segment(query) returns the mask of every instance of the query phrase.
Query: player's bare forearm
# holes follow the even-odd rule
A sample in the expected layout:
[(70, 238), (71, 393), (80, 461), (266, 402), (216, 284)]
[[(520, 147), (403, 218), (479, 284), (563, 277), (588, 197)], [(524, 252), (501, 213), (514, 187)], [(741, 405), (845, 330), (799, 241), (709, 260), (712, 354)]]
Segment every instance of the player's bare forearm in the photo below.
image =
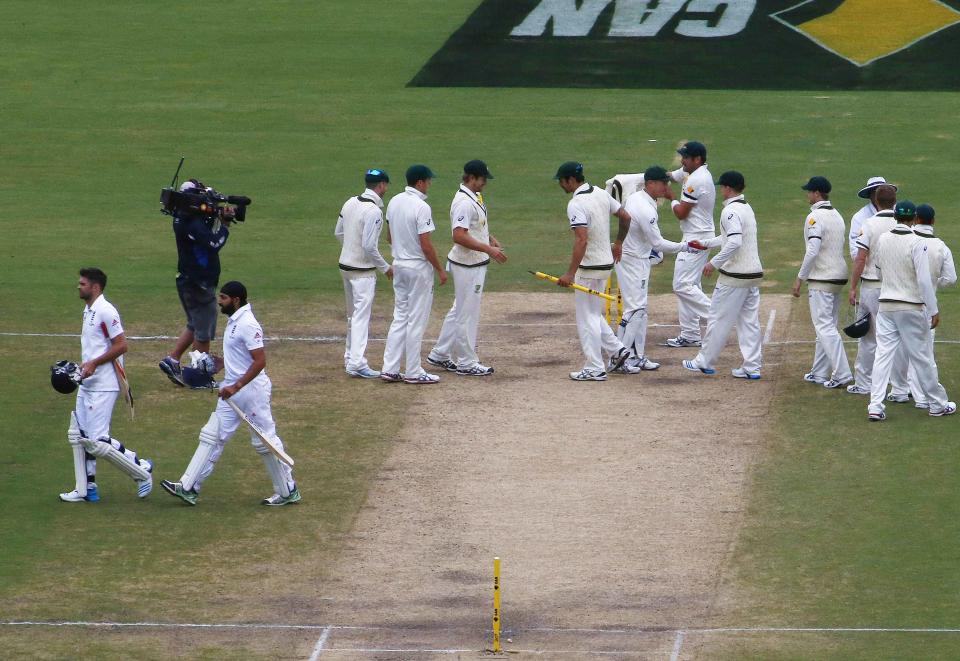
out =
[(617, 243), (622, 244), (628, 234), (631, 223), (631, 217), (622, 207), (616, 214), (619, 220), (617, 240)]
[(586, 228), (577, 228), (571, 260), (569, 264), (568, 269), (562, 279), (567, 281), (561, 285), (566, 286), (573, 280), (586, 252), (587, 244)]
[(690, 213), (694, 205), (684, 201), (680, 201), (679, 203), (670, 205), (675, 216), (678, 220), (686, 220)]
[(419, 239), (420, 245), (425, 257), (437, 272), (442, 272), (443, 269), (439, 262), (436, 252), (433, 246), (428, 233), (419, 234)]
[(92, 361), (98, 366), (109, 363), (123, 355), (128, 351), (128, 345), (123, 333), (110, 340), (111, 344), (110, 348), (103, 354)]
[(264, 348), (250, 350), (250, 354), (253, 359), (253, 362), (246, 372), (234, 383), (223, 387), (220, 391), (220, 395), (223, 399), (227, 399), (251, 382), (255, 378), (266, 368), (266, 358)]

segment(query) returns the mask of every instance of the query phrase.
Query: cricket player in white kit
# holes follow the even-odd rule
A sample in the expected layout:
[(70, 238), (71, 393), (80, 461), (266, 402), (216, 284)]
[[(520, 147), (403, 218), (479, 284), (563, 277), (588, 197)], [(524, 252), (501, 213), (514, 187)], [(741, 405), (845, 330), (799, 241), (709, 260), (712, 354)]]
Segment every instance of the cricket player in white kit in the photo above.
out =
[[(671, 206), (683, 233), (682, 239), (686, 242), (698, 241), (704, 243), (715, 238), (715, 226), (713, 215), (716, 193), (714, 181), (706, 165), (706, 147), (700, 142), (692, 141), (684, 144), (679, 150), (682, 168), (670, 173), (673, 180), (681, 183), (682, 192), (679, 200), (672, 200)], [(708, 318), (710, 299), (701, 288), (702, 271), (709, 258), (708, 251), (679, 253), (676, 259), (673, 283), (673, 288), (678, 300), (680, 332), (677, 337), (668, 339), (665, 344), (671, 347), (699, 347), (701, 343), (700, 320)]]
[[(566, 208), (571, 229), (574, 233), (574, 246), (568, 271), (559, 278), (557, 285), (567, 287), (573, 282), (596, 291), (602, 291), (616, 260), (620, 258), (619, 251), (627, 235), (631, 220), (630, 216), (609, 193), (584, 181), (583, 164), (573, 161), (562, 163), (554, 177), (565, 192), (573, 195)], [(603, 355), (604, 350), (610, 357), (610, 369), (618, 370), (631, 355), (605, 321), (602, 299), (575, 289), (576, 317), (579, 337), (585, 358), (584, 367), (578, 372), (570, 372), (570, 378), (577, 381), (605, 381), (607, 377)], [(616, 215), (620, 221), (616, 245), (610, 246), (610, 215)]]
[(736, 327), (738, 341), (743, 360), (741, 366), (732, 370), (733, 377), (752, 380), (761, 378), (762, 342), (759, 318), (760, 294), (759, 287), (763, 277), (763, 270), (758, 251), (757, 224), (754, 211), (743, 195), (746, 180), (739, 171), (727, 171), (722, 174), (717, 182), (724, 200), (721, 216), (721, 236), (707, 242), (707, 247), (721, 249), (702, 270), (706, 277), (718, 269), (720, 274), (711, 301), (707, 331), (700, 351), (694, 359), (683, 361), (683, 368), (708, 374), (715, 374), (714, 365), (724, 346), (731, 330)]
[(126, 447), (110, 435), (111, 417), (120, 387), (113, 361), (121, 361), (128, 348), (118, 310), (102, 295), (107, 282), (107, 275), (98, 268), (80, 269), (77, 289), (80, 297), (86, 304), (82, 315), (80, 382), (74, 411), (71, 415), (67, 436), (73, 455), (75, 475), (75, 489), (59, 496), (63, 502), (97, 502), (101, 498), (96, 482), (96, 458), (103, 458), (134, 480), (137, 485), (139, 497), (144, 498), (152, 491), (152, 461), (138, 458), (135, 451)]
[(890, 185), (896, 193), (897, 187), (892, 184), (888, 184), (883, 176), (869, 178), (866, 185), (858, 193), (859, 198), (867, 200), (866, 204), (853, 215), (851, 219), (848, 239), (851, 259), (855, 260), (859, 249), (856, 243), (860, 235), (863, 222), (872, 217), (880, 210), (876, 203), (876, 193), (878, 188), (883, 185)]
[(916, 216), (916, 208), (912, 202), (904, 200), (897, 203), (893, 211), (898, 222), (893, 230), (880, 236), (875, 245), (876, 263), (881, 275), (880, 308), (877, 317), (877, 348), (868, 413), (869, 421), (881, 421), (886, 418), (884, 402), (892, 366), (898, 350), (902, 349), (915, 367), (919, 389), (928, 405), (929, 415), (935, 417), (954, 414), (957, 409), (956, 404), (947, 400), (947, 394), (938, 379), (938, 372), (931, 349), (930, 333), (940, 322), (936, 293), (930, 274), (928, 241), (913, 232), (912, 226)]
[(830, 389), (839, 388), (851, 382), (852, 376), (838, 327), (838, 321), (842, 287), (848, 282), (848, 270), (845, 258), (846, 230), (842, 216), (832, 206), (828, 198), (833, 186), (824, 176), (814, 176), (801, 188), (806, 191), (811, 210), (805, 219), (803, 231), (806, 249), (800, 269), (792, 290), (793, 297), (799, 297), (803, 281), (808, 283), (808, 297), (811, 317), (817, 336), (815, 353), (811, 371), (803, 376), (805, 381), (822, 385)]
[[(433, 271), (437, 272), (441, 286), (448, 278), (442, 268), (429, 236), (435, 229), (431, 210), (425, 199), (434, 175), (426, 165), (412, 165), (406, 172), (407, 188), (391, 199), (387, 211), (393, 257), (395, 303), (393, 320), (389, 328), (380, 378), (387, 382), (401, 382), (416, 384), (431, 384), (439, 382), (439, 377), (423, 370), (420, 356), (423, 335), (429, 319), (433, 297)], [(406, 360), (404, 373), (400, 369), (404, 356)]]
[(857, 355), (855, 363), (855, 383), (847, 387), (847, 391), (852, 394), (870, 395), (871, 389), (871, 380), (876, 348), (876, 326), (874, 322), (878, 313), (881, 282), (876, 265), (876, 257), (871, 250), (881, 235), (892, 230), (896, 223), (893, 208), (896, 202), (896, 189), (888, 185), (880, 185), (874, 196), (879, 209), (877, 213), (863, 222), (856, 243), (858, 250), (854, 265), (849, 298), (850, 305), (859, 305), (859, 315), (869, 314), (872, 320), (868, 332), (859, 338)]
[[(201, 485), (212, 473), (227, 443), (243, 422), (241, 418), (226, 400), (230, 399), (240, 409), (282, 450), (284, 445), (277, 435), (271, 408), (272, 383), (265, 370), (266, 360), (262, 328), (255, 317), (251, 306), (247, 301), (247, 290), (241, 282), (229, 281), (222, 286), (218, 295), (218, 304), (222, 313), (229, 317), (223, 335), (223, 363), (225, 375), (219, 391), (219, 399), (215, 410), (201, 430), (198, 447), (186, 470), (178, 482), (162, 481), (163, 488), (191, 505), (196, 505)], [(279, 506), (300, 502), (301, 496), (290, 467), (278, 459), (264, 444), (256, 433), (251, 429), (251, 443), (263, 460), (275, 492), (261, 502), (266, 505)]]
[(650, 275), (652, 264), (651, 253), (655, 251), (661, 254), (693, 250), (686, 242), (676, 243), (663, 238), (659, 229), (657, 203), (658, 198), (673, 199), (669, 185), (670, 177), (666, 170), (659, 166), (652, 166), (643, 173), (643, 183), (641, 189), (627, 198), (624, 208), (631, 219), (627, 236), (621, 247), (615, 241), (614, 252), (620, 251), (621, 257), (615, 266), (619, 286), (623, 302), (623, 314), (617, 334), (618, 339), (630, 352), (630, 358), (615, 372), (636, 373), (646, 370), (656, 370), (660, 365), (646, 357), (645, 344), (648, 320), (648, 295)]
[(384, 170), (373, 168), (365, 173), (366, 190), (361, 195), (352, 197), (343, 204), (335, 229), (335, 235), (342, 245), (339, 261), (339, 268), (344, 287), (347, 322), (346, 345), (344, 359), (346, 373), (353, 376), (370, 379), (379, 377), (380, 373), (370, 368), (365, 356), (368, 339), (370, 317), (375, 294), (377, 269), (392, 279), (393, 271), (381, 254), (378, 245), (383, 223), (382, 199), (389, 185), (389, 176)]
[[(955, 285), (957, 281), (957, 273), (951, 250), (943, 241), (934, 235), (935, 209), (927, 204), (919, 204), (916, 209), (916, 222), (913, 227), (914, 233), (924, 239), (928, 248), (927, 253), (929, 257), (931, 282), (936, 290)], [(891, 391), (887, 398), (888, 402), (907, 402), (912, 394), (916, 408), (928, 409), (929, 405), (922, 394), (915, 365), (910, 362), (901, 348), (896, 357), (891, 375)], [(929, 341), (931, 355), (934, 355), (935, 330), (931, 329)]]
[(429, 363), (464, 376), (487, 376), (494, 372), (493, 368), (480, 363), (476, 348), (482, 295), (487, 268), (491, 259), (503, 264), (508, 260), (496, 238), (489, 231), (488, 215), (482, 192), (488, 180), (494, 178), (483, 160), (471, 160), (465, 164), (462, 182), (451, 204), (450, 216), (454, 244), (447, 258), (447, 268), (454, 278), (455, 300), (444, 320), (438, 341), (426, 358)]

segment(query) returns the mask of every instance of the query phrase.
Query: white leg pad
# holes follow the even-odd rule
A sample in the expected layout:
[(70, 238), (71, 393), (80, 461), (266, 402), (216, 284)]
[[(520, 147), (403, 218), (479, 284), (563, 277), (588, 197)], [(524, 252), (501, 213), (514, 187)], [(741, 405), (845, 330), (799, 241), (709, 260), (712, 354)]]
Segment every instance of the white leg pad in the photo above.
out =
[(75, 475), (75, 487), (78, 494), (84, 497), (87, 495), (87, 483), (86, 452), (81, 442), (81, 437), (79, 425), (76, 416), (75, 412), (71, 412), (67, 435), (67, 439), (72, 451)]
[[(276, 493), (284, 497), (288, 497), (291, 493), (287, 480), (292, 481), (292, 471), (265, 447), (258, 439), (254, 445), (255, 449), (262, 459), (273, 484)], [(279, 438), (275, 440), (279, 443)]]
[[(218, 452), (220, 424), (218, 415), (213, 411), (208, 421), (201, 430), (199, 437), (199, 445), (180, 481), (184, 489), (189, 490), (194, 488), (213, 456), (220, 457)], [(206, 471), (204, 477), (210, 473), (212, 469)]]
[(104, 459), (115, 466), (134, 480), (143, 481), (150, 479), (150, 473), (140, 465), (135, 453), (126, 449), (118, 440), (111, 438), (105, 438), (94, 441), (87, 439), (81, 439), (82, 446), (93, 456)]

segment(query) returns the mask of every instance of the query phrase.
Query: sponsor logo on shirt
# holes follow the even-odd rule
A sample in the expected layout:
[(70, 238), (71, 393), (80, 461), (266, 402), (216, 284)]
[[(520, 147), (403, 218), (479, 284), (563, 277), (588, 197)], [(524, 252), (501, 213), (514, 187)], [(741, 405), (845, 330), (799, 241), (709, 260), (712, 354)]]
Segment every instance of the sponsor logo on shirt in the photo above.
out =
[[(494, 86), (663, 88), (822, 89), (860, 89), (895, 90), (960, 89), (953, 63), (960, 55), (960, 0), (485, 0), (409, 83), (414, 86)], [(556, 53), (567, 45), (590, 57), (556, 58)], [(683, 66), (692, 53), (706, 53), (696, 66)], [(463, 67), (463, 61), (484, 61), (484, 67)]]

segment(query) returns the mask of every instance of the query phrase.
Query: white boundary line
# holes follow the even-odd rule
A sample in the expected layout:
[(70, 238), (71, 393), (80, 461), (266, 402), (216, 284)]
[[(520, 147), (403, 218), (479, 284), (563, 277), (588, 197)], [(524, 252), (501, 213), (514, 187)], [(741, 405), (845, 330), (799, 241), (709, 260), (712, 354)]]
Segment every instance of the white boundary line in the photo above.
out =
[(673, 648), (670, 657), (670, 661), (678, 661), (682, 647), (683, 642), (685, 633), (682, 631), (678, 631), (677, 630)]

